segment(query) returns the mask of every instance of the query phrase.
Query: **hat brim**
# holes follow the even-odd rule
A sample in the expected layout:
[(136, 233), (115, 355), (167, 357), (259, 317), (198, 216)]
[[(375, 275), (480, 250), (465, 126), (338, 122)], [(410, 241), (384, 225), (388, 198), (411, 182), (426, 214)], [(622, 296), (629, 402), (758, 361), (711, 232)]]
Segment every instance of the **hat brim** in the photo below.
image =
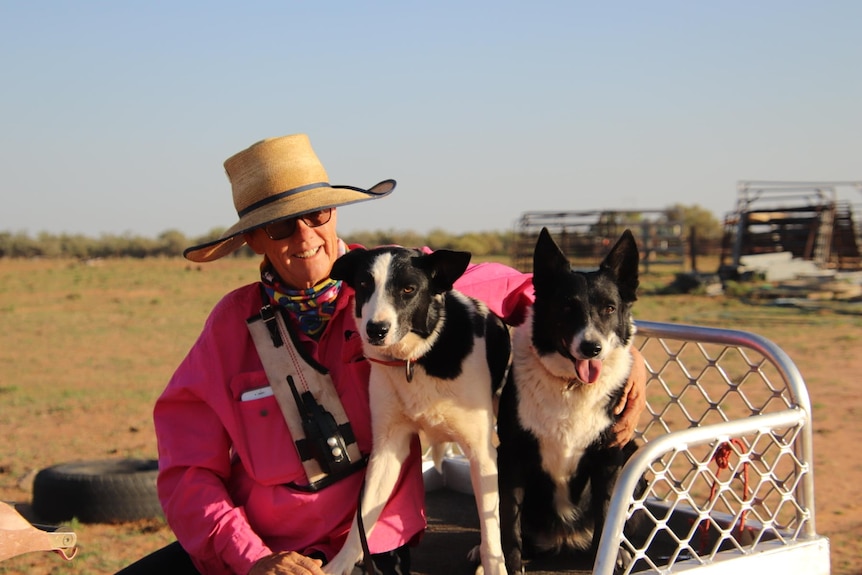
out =
[(390, 194), (396, 186), (395, 180), (388, 179), (376, 184), (367, 190), (350, 186), (333, 186), (315, 189), (266, 206), (242, 218), (227, 230), (218, 239), (187, 248), (183, 253), (184, 257), (191, 261), (204, 263), (215, 260), (230, 254), (245, 244), (244, 234), (258, 228), (282, 219), (301, 216), (308, 213), (328, 208), (332, 208), (384, 197)]

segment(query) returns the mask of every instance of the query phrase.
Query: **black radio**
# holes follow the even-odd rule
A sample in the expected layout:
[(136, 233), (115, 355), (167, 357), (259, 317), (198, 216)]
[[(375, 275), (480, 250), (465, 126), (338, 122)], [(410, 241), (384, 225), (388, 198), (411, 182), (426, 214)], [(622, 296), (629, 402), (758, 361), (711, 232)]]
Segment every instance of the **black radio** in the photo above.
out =
[(347, 449), (347, 444), (356, 440), (349, 436), (345, 442), (344, 432), (352, 436), (352, 431), (348, 425), (339, 426), (332, 414), (318, 403), (310, 391), (299, 393), (291, 376), (287, 376), (287, 381), (289, 385), (301, 417), (305, 440), (304, 445), (326, 474), (338, 473), (349, 468), (351, 463)]

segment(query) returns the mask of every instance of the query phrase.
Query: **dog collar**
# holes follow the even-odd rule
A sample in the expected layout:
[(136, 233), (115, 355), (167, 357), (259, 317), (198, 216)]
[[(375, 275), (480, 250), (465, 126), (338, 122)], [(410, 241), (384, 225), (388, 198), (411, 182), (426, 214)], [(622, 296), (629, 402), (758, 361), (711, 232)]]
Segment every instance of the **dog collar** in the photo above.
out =
[(414, 371), (414, 365), (417, 359), (397, 360), (383, 360), (370, 357), (365, 357), (370, 361), (382, 365), (396, 367), (405, 366), (406, 375), (406, 379), (408, 382), (412, 382)]

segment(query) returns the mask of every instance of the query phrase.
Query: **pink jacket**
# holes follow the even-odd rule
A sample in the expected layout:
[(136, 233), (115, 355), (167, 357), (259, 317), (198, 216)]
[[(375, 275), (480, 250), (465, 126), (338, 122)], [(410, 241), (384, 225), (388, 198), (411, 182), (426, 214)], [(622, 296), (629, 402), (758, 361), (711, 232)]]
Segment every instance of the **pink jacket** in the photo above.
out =
[[(364, 471), (357, 472), (316, 493), (299, 492), (284, 485), (291, 482), (305, 483), (304, 472), (274, 396), (240, 402), (242, 392), (269, 385), (245, 323), (247, 318), (258, 313), (262, 301), (257, 282), (228, 293), (213, 309), (199, 337), (154, 406), (154, 419), (160, 458), (158, 491), (169, 525), (202, 574), (246, 574), (257, 560), (275, 551), (295, 550), (306, 555), (318, 551), (330, 559), (342, 544), (351, 524)], [(335, 313), (318, 342), (302, 336), (302, 343), (317, 361), (328, 368), (352, 426), (361, 452), (368, 455), (371, 445), (368, 387), (369, 364), (364, 359), (352, 312), (352, 291), (345, 285)], [(386, 551), (415, 540), (425, 528), (424, 496), (418, 440), (397, 486), (368, 542), (372, 552)], [(496, 313), (517, 323), (532, 295), (529, 277), (500, 264), (483, 264), (472, 266), (455, 287), (486, 302)]]

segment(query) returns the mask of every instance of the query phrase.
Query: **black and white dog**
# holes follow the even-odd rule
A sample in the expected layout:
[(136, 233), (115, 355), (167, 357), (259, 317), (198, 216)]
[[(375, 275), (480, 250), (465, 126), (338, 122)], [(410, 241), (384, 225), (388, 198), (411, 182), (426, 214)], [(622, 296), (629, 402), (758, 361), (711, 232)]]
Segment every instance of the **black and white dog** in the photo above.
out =
[[(432, 442), (457, 442), (470, 461), (470, 474), (480, 518), (482, 566), (476, 570), (489, 575), (506, 574), (501, 545), (498, 504), (496, 451), (493, 441), (494, 421), (493, 396), (504, 378), (511, 348), (507, 328), (485, 305), (452, 289), (455, 281), (466, 271), (471, 255), (467, 252), (439, 250), (429, 254), (400, 247), (384, 247), (371, 250), (355, 249), (340, 257), (333, 266), (330, 277), (342, 280), (355, 290), (355, 313), (367, 360), (371, 361), (370, 390), (373, 442), (361, 504), (362, 519), (366, 530), (371, 531), (393, 489), (415, 433), (421, 429)], [(344, 547), (323, 570), (332, 575), (349, 574), (362, 553), (358, 524), (355, 518)]]
[(524, 556), (567, 550), (597, 550), (610, 496), (621, 466), (637, 448), (633, 440), (623, 447), (609, 447), (614, 408), (622, 396), (632, 362), (630, 347), (635, 331), (631, 312), (638, 286), (638, 249), (630, 231), (625, 231), (595, 272), (574, 271), (546, 228), (542, 230), (535, 245), (533, 277), (535, 300), (524, 323), (515, 329), (512, 339), (513, 366), (509, 378), (501, 394), (498, 418), (499, 449), (498, 454), (503, 549), (509, 573), (522, 572)]

